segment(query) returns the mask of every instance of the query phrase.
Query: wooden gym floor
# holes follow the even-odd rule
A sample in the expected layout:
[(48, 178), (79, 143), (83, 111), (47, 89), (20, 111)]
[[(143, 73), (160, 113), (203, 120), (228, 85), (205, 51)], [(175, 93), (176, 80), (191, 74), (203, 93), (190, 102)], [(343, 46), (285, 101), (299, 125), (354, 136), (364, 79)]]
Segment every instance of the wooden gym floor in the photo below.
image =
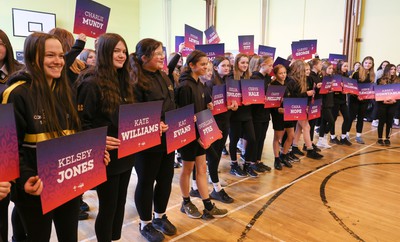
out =
[[(330, 149), (322, 150), (324, 159), (317, 161), (303, 157), (299, 163), (294, 163), (291, 169), (284, 167), (282, 171), (273, 170), (268, 173), (262, 174), (257, 178), (239, 178), (229, 174), (229, 157), (224, 155), (220, 165), (220, 177), (230, 184), (224, 190), (236, 200), (231, 204), (224, 204), (218, 201), (213, 201), (221, 208), (226, 208), (230, 211), (227, 217), (213, 220), (191, 219), (179, 211), (182, 199), (179, 187), (179, 177), (181, 168), (175, 169), (172, 192), (167, 211), (168, 218), (178, 229), (176, 236), (166, 236), (166, 241), (299, 241), (400, 241), (400, 188), (400, 129), (392, 129), (391, 147), (376, 145), (377, 130), (365, 121), (363, 137), (366, 145), (355, 144), (354, 135), (351, 135), (352, 147), (335, 145)], [(138, 228), (139, 219), (133, 200), (137, 174), (133, 171), (127, 199), (125, 219), (121, 241), (146, 241), (140, 234)], [(87, 191), (83, 198), (91, 207), (89, 219), (79, 223), (79, 240), (84, 242), (95, 241), (94, 224), (98, 205), (95, 191)], [(264, 147), (263, 161), (273, 168), (272, 142), (273, 131), (270, 125)], [(198, 198), (191, 199), (202, 211), (202, 201)], [(341, 118), (339, 116), (336, 130), (340, 131)], [(57, 241), (54, 230), (51, 241)], [(208, 190), (212, 191), (212, 184)]]

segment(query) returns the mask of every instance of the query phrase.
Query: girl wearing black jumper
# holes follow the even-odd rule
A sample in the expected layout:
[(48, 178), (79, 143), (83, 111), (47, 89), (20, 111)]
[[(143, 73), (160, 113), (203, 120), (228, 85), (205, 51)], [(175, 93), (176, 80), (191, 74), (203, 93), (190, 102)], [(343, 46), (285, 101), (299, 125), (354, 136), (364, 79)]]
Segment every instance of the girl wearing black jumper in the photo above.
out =
[[(193, 141), (180, 149), (181, 155), (183, 162), (183, 166), (180, 178), (180, 186), (183, 198), (181, 209), (181, 212), (185, 213), (192, 218), (198, 218), (202, 217), (206, 219), (216, 217), (224, 217), (227, 213), (227, 209), (218, 209), (215, 205), (211, 203), (208, 191), (205, 151), (208, 147), (204, 146), (196, 128), (196, 140)], [(183, 107), (194, 103), (194, 112), (197, 113), (208, 108), (205, 95), (205, 89), (203, 85), (200, 81), (199, 77), (205, 74), (207, 70), (208, 59), (205, 53), (204, 53), (195, 49), (187, 58), (184, 71), (181, 75), (179, 81), (180, 83), (177, 92), (177, 102), (179, 107)], [(196, 166), (196, 181), (198, 189), (204, 205), (203, 215), (199, 212), (197, 208), (190, 200), (189, 194), (190, 182), (190, 176), (192, 173), (194, 166)]]
[[(258, 175), (251, 166), (251, 162), (255, 151), (255, 135), (254, 128), (252, 120), (251, 105), (245, 105), (239, 106), (238, 110), (232, 113), (230, 120), (230, 128), (229, 139), (230, 137), (229, 151), (231, 159), (231, 168), (230, 173), (237, 176), (244, 177), (248, 175), (252, 177), (258, 177)], [(230, 78), (238, 81), (242, 79), (250, 79), (249, 64), (249, 57), (245, 54), (239, 53), (236, 57), (233, 72), (229, 77)], [(236, 147), (240, 137), (244, 137), (247, 142), (245, 154), (245, 164), (243, 165), (243, 169), (241, 169), (237, 161)]]
[(92, 68), (80, 75), (77, 81), (77, 96), (78, 112), (84, 130), (106, 126), (108, 127), (107, 134), (106, 146), (110, 153), (111, 162), (107, 169), (107, 181), (99, 185), (96, 190), (98, 195), (99, 203), (99, 210), (95, 224), (95, 230), (98, 241), (107, 242), (120, 239), (124, 215), (127, 190), (130, 178), (134, 160), (132, 155), (119, 159), (117, 157), (120, 140), (117, 139), (118, 135), (118, 128), (119, 106), (122, 104), (134, 103), (133, 86), (129, 77), (128, 51), (124, 39), (117, 34), (108, 33), (102, 35), (98, 40), (98, 44), (96, 60), (96, 65)]
[[(229, 111), (215, 115), (214, 117), (218, 126), (222, 133), (222, 139), (217, 140), (211, 144), (210, 148), (206, 150), (207, 165), (210, 175), (211, 180), (214, 188), (210, 194), (210, 198), (218, 200), (225, 203), (232, 203), (233, 199), (222, 188), (218, 174), (218, 168), (220, 161), (223, 149), (229, 133), (230, 120), (231, 110), (235, 111), (238, 108), (236, 102), (227, 107)], [(214, 86), (223, 85), (225, 84), (227, 75), (229, 74), (230, 68), (230, 64), (229, 59), (223, 56), (216, 56), (212, 63), (213, 65), (213, 74), (210, 82), (206, 82), (207, 87), (209, 87), (212, 94), (212, 90)]]
[[(334, 105), (334, 93), (330, 90), (329, 89), (327, 94), (321, 94), (322, 98), (321, 117), (321, 123), (319, 133), (319, 139), (317, 143), (317, 146), (324, 148), (331, 148), (331, 147), (328, 143), (328, 137), (327, 135), (330, 131), (333, 124), (334, 126), (334, 118), (332, 114), (332, 109)], [(322, 64), (322, 72), (323, 76), (332, 76), (333, 74), (333, 66), (330, 62), (326, 61), (325, 60)]]
[[(360, 144), (365, 144), (365, 143), (361, 136), (362, 131), (363, 127), (363, 120), (366, 114), (367, 108), (368, 108), (369, 100), (363, 100), (360, 96), (354, 95), (349, 95), (349, 103), (350, 121), (354, 120), (357, 115), (356, 132), (356, 142)], [(362, 62), (362, 64), (357, 71), (353, 73), (352, 78), (356, 80), (358, 84), (365, 83), (373, 83), (375, 79), (374, 64), (374, 59), (370, 56), (366, 56)], [(347, 131), (347, 137), (351, 127), (352, 123), (351, 121)]]
[[(392, 127), (393, 122), (393, 118), (396, 110), (396, 99), (386, 99), (383, 101), (377, 101), (378, 113), (379, 124), (378, 125), (378, 139), (377, 144), (389, 146), (390, 144), (390, 135)], [(399, 79), (396, 75), (396, 66), (392, 64), (388, 64), (385, 68), (382, 77), (377, 80), (377, 85), (385, 85), (390, 84), (399, 83)], [(386, 125), (385, 134), (385, 140), (382, 139), (384, 125)]]
[[(162, 42), (149, 38), (140, 40), (136, 47), (135, 53), (132, 55), (136, 71), (135, 76), (137, 77), (134, 88), (135, 96), (137, 102), (145, 102), (163, 100), (160, 126), (162, 131), (161, 144), (152, 148), (143, 151), (136, 154), (135, 159), (135, 168), (138, 178), (135, 194), (135, 202), (141, 222), (139, 228), (141, 234), (149, 241), (162, 241), (164, 237), (163, 233), (167, 235), (172, 235), (176, 234), (176, 228), (168, 219), (165, 213), (170, 195), (171, 191), (171, 187), (174, 171), (174, 152), (167, 154), (166, 141), (165, 131), (169, 128), (165, 123), (165, 113), (176, 108), (175, 103), (173, 83), (162, 70), (165, 57), (162, 48)], [(154, 202), (154, 216), (152, 220), (152, 205)]]
[[(342, 115), (343, 121), (341, 129), (342, 131), (340, 140), (336, 137), (335, 132), (335, 125), (331, 125), (330, 135), (331, 133), (330, 142), (339, 145), (345, 145), (350, 146), (353, 144), (346, 138), (346, 133), (351, 121), (349, 115), (349, 111), (346, 98), (346, 94), (339, 92), (334, 92), (334, 105), (332, 109), (332, 113), (335, 123), (339, 114), (339, 110)], [(348, 78), (348, 63), (343, 61), (339, 61), (337, 65), (337, 74)]]
[[(252, 116), (253, 124), (255, 132), (256, 147), (252, 161), (252, 164), (250, 165), (255, 171), (260, 172), (270, 171), (272, 169), (263, 163), (261, 159), (263, 151), (264, 143), (266, 136), (270, 119), (270, 108), (264, 108), (264, 104), (252, 104)], [(260, 79), (264, 81), (264, 89), (266, 90), (271, 81), (271, 78), (269, 74), (272, 70), (273, 66), (273, 58), (269, 56), (261, 56), (258, 60), (258, 70), (252, 73), (251, 79)]]
[(80, 128), (78, 115), (74, 106), (69, 85), (66, 77), (65, 68), (64, 52), (60, 40), (56, 37), (43, 33), (33, 33), (25, 39), (24, 55), (26, 68), (10, 77), (7, 83), (9, 87), (4, 91), (1, 99), (2, 103), (13, 103), (16, 121), (20, 164), (20, 176), (16, 181), (16, 186), (12, 193), (12, 198), (25, 226), (28, 241), (49, 241), (52, 228), (52, 222), (54, 222), (57, 234), (58, 241), (74, 242), (78, 240), (77, 230), (78, 226), (79, 198), (75, 198), (43, 215), (40, 197), (44, 185), (37, 173), (36, 144), (38, 142), (74, 133)]

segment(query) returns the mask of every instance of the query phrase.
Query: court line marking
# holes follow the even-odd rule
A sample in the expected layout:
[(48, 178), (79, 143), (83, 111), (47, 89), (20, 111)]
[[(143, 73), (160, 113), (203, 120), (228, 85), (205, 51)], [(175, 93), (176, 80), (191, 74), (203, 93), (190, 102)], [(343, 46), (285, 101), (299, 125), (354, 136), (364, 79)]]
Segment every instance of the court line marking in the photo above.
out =
[[(353, 155), (372, 146), (377, 143), (372, 143), (372, 144), (365, 146), (358, 150), (346, 156), (341, 158), (338, 160), (328, 164), (313, 171), (308, 174), (282, 186), (259, 197), (234, 209), (229, 211), (227, 215), (229, 215), (250, 205), (272, 195), (282, 189), (284, 189), (322, 170), (345, 159), (349, 156)], [(217, 221), (222, 218), (214, 218), (214, 219), (206, 222), (182, 234), (171, 239), (170, 241), (176, 241), (189, 235)], [(140, 218), (138, 216), (137, 218), (129, 222), (123, 224), (123, 228), (136, 223), (140, 222)], [(227, 187), (235, 185), (247, 180), (251, 178), (247, 177), (230, 184)], [(84, 242), (88, 242), (94, 240), (96, 241), (96, 235), (79, 241)], [(167, 208), (167, 211), (171, 210), (181, 206), (181, 204), (179, 203), (174, 205)], [(376, 132), (376, 129), (372, 129), (362, 134), (366, 134), (372, 132)], [(400, 132), (400, 131), (396, 132), (390, 135), (394, 135)], [(354, 137), (350, 139), (356, 139)], [(198, 199), (200, 198), (195, 198)]]

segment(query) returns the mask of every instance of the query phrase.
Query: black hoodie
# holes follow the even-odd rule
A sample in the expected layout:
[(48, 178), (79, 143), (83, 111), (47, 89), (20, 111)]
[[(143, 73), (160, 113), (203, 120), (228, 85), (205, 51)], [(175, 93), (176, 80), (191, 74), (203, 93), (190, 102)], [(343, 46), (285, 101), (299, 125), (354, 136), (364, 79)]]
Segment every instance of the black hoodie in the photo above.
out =
[[(41, 124), (46, 121), (45, 116), (42, 111), (39, 111), (35, 101), (36, 99), (36, 95), (30, 87), (32, 82), (30, 75), (27, 73), (22, 71), (9, 78), (7, 83), (8, 87), (1, 95), (1, 100), (3, 104), (8, 103), (13, 103), (15, 116), (19, 152), (20, 168), (20, 176), (16, 181), (17, 185), (16, 192), (12, 193), (13, 200), (16, 202), (28, 200), (33, 201), (36, 205), (40, 205), (40, 196), (34, 196), (27, 194), (24, 190), (24, 185), (29, 178), (37, 175), (36, 143), (42, 141), (47, 140), (45, 126)], [(59, 119), (61, 128), (63, 128), (65, 132), (71, 134), (75, 132), (74, 130), (66, 130), (67, 126), (67, 121), (69, 114), (65, 112), (65, 108), (58, 102), (54, 103), (57, 113), (60, 117)]]
[(177, 91), (177, 104), (180, 108), (190, 104), (194, 104), (194, 113), (197, 113), (206, 109), (207, 109), (207, 105), (205, 87), (200, 81), (201, 80), (196, 80), (191, 76), (190, 72), (183, 72), (179, 79), (179, 85)]

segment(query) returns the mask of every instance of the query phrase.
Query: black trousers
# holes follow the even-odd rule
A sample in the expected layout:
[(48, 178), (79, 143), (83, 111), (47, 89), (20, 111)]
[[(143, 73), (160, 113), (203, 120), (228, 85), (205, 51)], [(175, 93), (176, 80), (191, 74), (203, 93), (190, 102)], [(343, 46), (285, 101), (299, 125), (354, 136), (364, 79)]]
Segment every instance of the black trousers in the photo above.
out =
[(317, 120), (319, 120), (319, 118), (317, 119), (313, 119), (308, 121), (310, 126), (310, 136), (311, 142), (313, 142), (314, 136), (314, 132)]
[[(343, 121), (341, 129), (342, 134), (347, 134), (345, 133), (349, 130), (350, 120), (350, 116), (348, 107), (346, 103), (341, 104), (337, 104), (337, 102), (332, 109), (332, 113), (334, 120), (335, 123), (339, 114), (339, 110), (342, 115), (343, 119)], [(335, 133), (335, 125), (332, 125), (330, 132), (333, 136)]]
[(42, 209), (39, 202), (38, 203), (16, 202), (16, 208), (21, 217), (28, 236), (28, 241), (49, 241), (51, 236), (52, 222), (54, 222), (57, 235), (58, 241), (63, 242), (76, 242), (78, 239), (78, 218), (80, 201), (79, 196), (53, 210), (43, 215), (42, 213)]
[[(211, 145), (206, 151), (206, 156), (207, 164), (211, 180), (214, 184), (219, 182), (218, 169), (222, 153), (222, 151), (225, 146), (226, 141), (229, 133), (230, 124), (228, 120), (223, 120), (223, 121), (216, 119), (216, 122), (219, 128), (222, 132), (222, 138), (218, 140), (211, 144)], [(235, 156), (236, 154), (236, 149), (235, 151)]]
[(362, 133), (363, 125), (363, 120), (365, 116), (367, 108), (368, 108), (368, 102), (364, 102), (357, 100), (354, 98), (350, 98), (349, 101), (350, 125), (349, 123), (348, 131), (346, 132), (350, 131), (353, 121), (357, 116), (356, 132), (358, 133)]
[(230, 130), (229, 135), (230, 141), (229, 150), (231, 158), (232, 161), (236, 161), (237, 159), (236, 149), (237, 143), (242, 136), (247, 141), (247, 145), (245, 151), (245, 160), (248, 161), (252, 161), (254, 153), (255, 147), (255, 133), (253, 124), (252, 120), (248, 120), (246, 121), (236, 121), (230, 122)]
[(10, 195), (8, 195), (8, 196), (1, 200), (0, 203), (0, 242), (4, 241), (2, 242), (8, 241), (8, 208), (10, 201)]
[(142, 221), (150, 221), (152, 218), (152, 206), (154, 201), (154, 211), (158, 213), (165, 213), (171, 192), (171, 185), (174, 173), (174, 151), (168, 154), (164, 151), (159, 152), (141, 152), (135, 155), (135, 168), (138, 178), (135, 194), (135, 203), (139, 216)]
[(96, 190), (98, 195), (99, 203), (99, 209), (97, 217), (95, 223), (95, 231), (97, 238), (98, 242), (109, 242), (112, 240), (116, 240), (120, 239), (124, 216), (128, 185), (130, 180), (132, 168), (128, 170), (118, 175), (107, 176), (107, 181), (99, 185)]
[(332, 108), (322, 108), (321, 111), (321, 121), (319, 133), (319, 137), (323, 137), (326, 134), (328, 134), (334, 124), (334, 119), (332, 113)]
[(396, 110), (396, 104), (384, 104), (381, 102), (377, 102), (377, 107), (378, 111), (377, 116), (379, 120), (378, 129), (378, 138), (382, 138), (384, 125), (386, 125), (386, 128), (385, 137), (387, 140), (390, 136), (391, 131), (393, 122), (394, 115)]
[(255, 151), (255, 155), (252, 161), (256, 162), (257, 161), (261, 161), (262, 154), (267, 131), (268, 129), (269, 123), (269, 119), (268, 122), (253, 122), (255, 134), (255, 145), (256, 149)]

